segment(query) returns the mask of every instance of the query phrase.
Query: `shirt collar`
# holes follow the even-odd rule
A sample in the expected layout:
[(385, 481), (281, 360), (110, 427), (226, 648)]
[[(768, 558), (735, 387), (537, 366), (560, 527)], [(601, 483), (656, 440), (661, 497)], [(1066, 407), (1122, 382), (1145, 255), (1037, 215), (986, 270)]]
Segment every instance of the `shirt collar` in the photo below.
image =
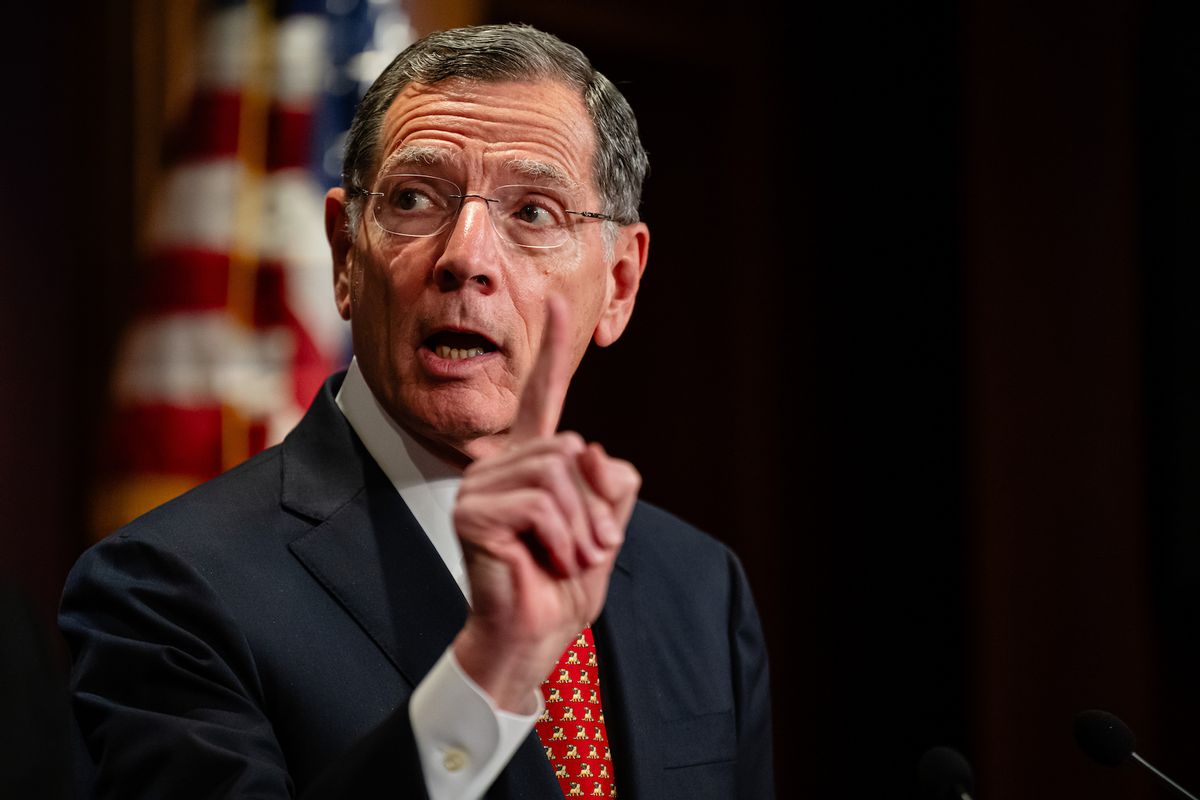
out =
[(463, 470), (441, 460), (394, 420), (381, 405), (368, 386), (355, 359), (351, 361), (345, 378), (336, 398), (336, 403), (368, 451), (397, 491), (441, 558), (447, 569), (469, 602), (470, 590), (466, 576), (461, 545), (453, 528), (452, 513)]
[(413, 486), (451, 481), (456, 487), (462, 476), (462, 470), (440, 459), (391, 418), (371, 391), (354, 357), (350, 363), (346, 376), (336, 398), (337, 404), (374, 459), (398, 491), (402, 493)]

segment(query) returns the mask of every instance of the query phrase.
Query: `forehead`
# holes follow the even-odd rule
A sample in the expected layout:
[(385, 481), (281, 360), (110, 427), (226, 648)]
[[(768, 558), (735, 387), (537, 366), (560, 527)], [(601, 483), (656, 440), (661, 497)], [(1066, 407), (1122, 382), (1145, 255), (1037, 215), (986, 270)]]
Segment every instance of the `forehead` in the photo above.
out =
[(595, 145), (593, 126), (577, 90), (559, 81), (487, 82), (452, 79), (429, 85), (416, 83), (405, 86), (386, 112), (380, 136), (379, 172), (422, 166), (450, 172), (464, 180), (531, 177), (583, 187), (593, 187), (592, 160)]

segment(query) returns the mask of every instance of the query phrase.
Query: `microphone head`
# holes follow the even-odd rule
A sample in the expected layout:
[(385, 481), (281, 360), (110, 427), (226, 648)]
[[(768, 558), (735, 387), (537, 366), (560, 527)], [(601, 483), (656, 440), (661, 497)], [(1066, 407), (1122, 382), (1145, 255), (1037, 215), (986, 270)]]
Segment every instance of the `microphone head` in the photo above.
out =
[(1077, 743), (1087, 755), (1097, 762), (1106, 766), (1115, 767), (1125, 762), (1133, 753), (1135, 745), (1135, 738), (1130, 728), (1116, 716), (1103, 710), (1092, 709), (1079, 712), (1075, 717), (1074, 732)]
[(950, 747), (940, 746), (929, 749), (918, 762), (918, 773), (919, 795), (922, 800), (958, 800), (965, 793), (969, 795), (974, 789), (973, 773), (969, 764), (962, 754)]

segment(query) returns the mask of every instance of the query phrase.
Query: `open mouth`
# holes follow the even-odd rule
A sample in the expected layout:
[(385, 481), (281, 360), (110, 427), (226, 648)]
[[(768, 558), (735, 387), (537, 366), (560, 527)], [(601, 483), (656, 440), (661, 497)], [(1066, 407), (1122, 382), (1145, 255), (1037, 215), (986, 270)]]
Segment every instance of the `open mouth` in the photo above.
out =
[(451, 360), (463, 360), (477, 357), (498, 350), (497, 345), (482, 335), (474, 332), (452, 331), (441, 331), (431, 336), (422, 344), (441, 358)]

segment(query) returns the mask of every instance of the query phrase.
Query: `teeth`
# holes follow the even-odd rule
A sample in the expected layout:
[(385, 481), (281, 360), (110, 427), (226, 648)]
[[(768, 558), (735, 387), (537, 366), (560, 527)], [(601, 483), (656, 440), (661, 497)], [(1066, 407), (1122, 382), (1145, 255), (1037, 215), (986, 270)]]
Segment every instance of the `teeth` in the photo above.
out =
[(436, 349), (436, 354), (441, 358), (453, 360), (461, 360), (475, 357), (485, 354), (483, 348), (477, 347), (467, 349), (451, 348), (445, 345), (438, 345)]

